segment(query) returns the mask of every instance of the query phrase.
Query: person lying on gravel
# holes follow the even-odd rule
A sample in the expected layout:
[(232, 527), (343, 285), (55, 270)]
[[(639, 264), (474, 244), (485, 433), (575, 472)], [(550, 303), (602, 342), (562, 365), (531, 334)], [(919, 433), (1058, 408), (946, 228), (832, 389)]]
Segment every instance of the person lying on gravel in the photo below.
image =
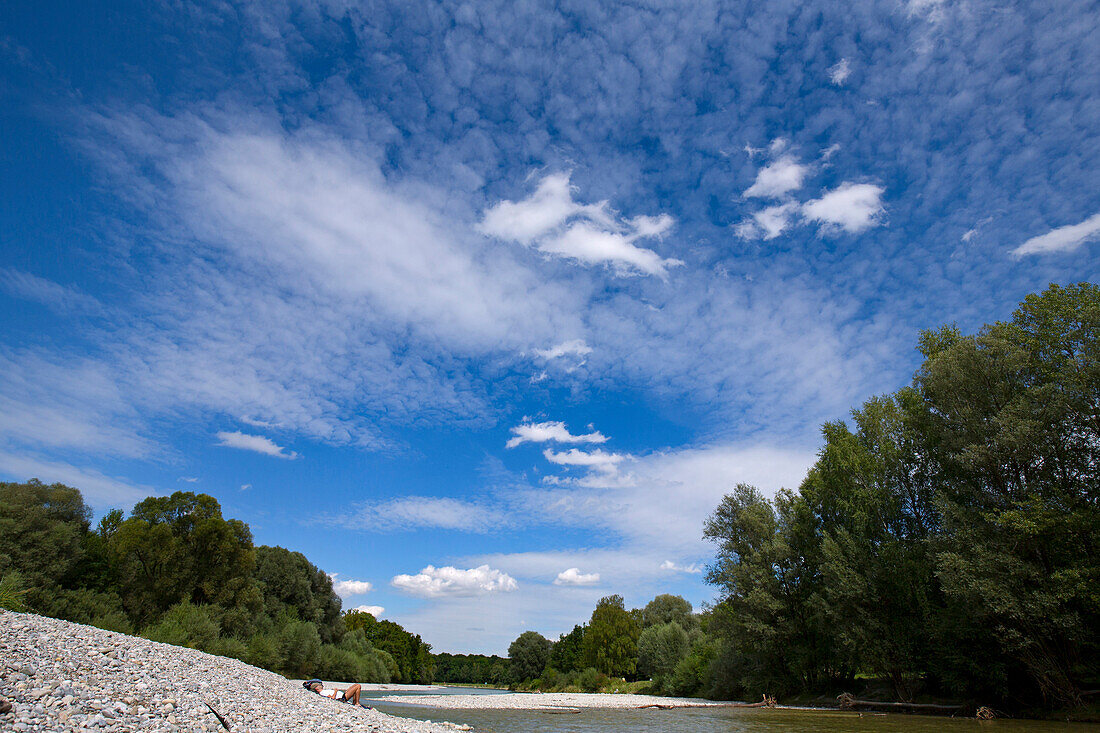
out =
[(361, 693), (361, 686), (357, 683), (351, 685), (342, 692), (335, 689), (329, 690), (323, 689), (323, 682), (318, 679), (312, 679), (302, 684), (307, 689), (322, 696), (341, 701), (358, 706)]

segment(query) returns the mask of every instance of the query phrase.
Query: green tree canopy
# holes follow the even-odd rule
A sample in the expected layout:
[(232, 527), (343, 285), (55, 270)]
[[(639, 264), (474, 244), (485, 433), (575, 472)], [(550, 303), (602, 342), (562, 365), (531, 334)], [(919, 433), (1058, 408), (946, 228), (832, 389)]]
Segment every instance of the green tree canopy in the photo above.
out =
[(561, 672), (581, 671), (584, 667), (584, 656), (583, 641), (586, 629), (584, 625), (575, 625), (573, 629), (567, 634), (560, 635), (558, 641), (553, 644), (548, 665)]
[(252, 576), (255, 560), (250, 529), (241, 521), (223, 519), (218, 502), (209, 495), (177, 492), (168, 497), (152, 497), (136, 504), (130, 517), (113, 532), (109, 544), (111, 559), (117, 569), (123, 603), (130, 614), (140, 625), (155, 619), (171, 606), (185, 600), (199, 605), (216, 604), (227, 611), (227, 624), (233, 632), (250, 633), (252, 621), (261, 609), (262, 598)]
[(583, 639), (584, 656), (586, 665), (611, 676), (627, 677), (635, 674), (637, 655), (637, 642), (640, 632), (640, 628), (632, 616), (625, 608), (622, 596), (613, 595), (601, 599), (593, 612)]
[(642, 609), (642, 628), (646, 629), (653, 626), (676, 622), (685, 631), (694, 628), (696, 623), (693, 613), (692, 605), (681, 596), (669, 594), (659, 594)]
[(513, 679), (519, 681), (534, 679), (540, 676), (547, 665), (549, 659), (551, 642), (536, 631), (525, 631), (510, 644), (508, 652)]
[(671, 674), (689, 651), (688, 635), (677, 621), (664, 623), (650, 626), (641, 632), (638, 642), (638, 665), (637, 672), (639, 676), (660, 680)]
[(0, 576), (17, 570), (30, 591), (28, 599), (32, 605), (51, 589), (68, 580), (76, 580), (70, 577), (84, 555), (83, 537), (88, 530), (91, 514), (78, 490), (58, 483), (46, 486), (35, 478), (25, 483), (0, 483)]
[(258, 546), (255, 551), (256, 559), (254, 577), (262, 594), (264, 610), (272, 619), (288, 611), (298, 618), (315, 624), (324, 643), (331, 643), (342, 634), (344, 622), (341, 617), (341, 601), (334, 591), (331, 578), (311, 563), (303, 554), (280, 547)]

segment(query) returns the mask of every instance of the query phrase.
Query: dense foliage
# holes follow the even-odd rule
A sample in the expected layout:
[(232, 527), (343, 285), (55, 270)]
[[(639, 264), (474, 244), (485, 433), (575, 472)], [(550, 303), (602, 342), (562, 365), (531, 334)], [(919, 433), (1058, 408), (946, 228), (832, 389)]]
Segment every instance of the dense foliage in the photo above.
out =
[(461, 683), (496, 686), (506, 686), (510, 681), (509, 660), (495, 655), (439, 653), (433, 655), (435, 670), (434, 681), (442, 683)]
[(754, 698), (764, 691), (785, 693), (850, 683), (858, 673), (887, 679), (899, 699), (908, 700), (924, 690), (1012, 706), (1077, 706), (1100, 677), (1100, 288), (1083, 283), (1028, 297), (1008, 322), (996, 323), (969, 337), (950, 327), (921, 335), (923, 362), (910, 388), (870, 400), (852, 414), (852, 427), (840, 422), (824, 425), (825, 446), (798, 493), (781, 492), (771, 501), (743, 484), (725, 498), (704, 528), (719, 550), (707, 579), (722, 590), (709, 626), (719, 649), (704, 685), (713, 694)]
[(234, 657), (287, 675), (368, 682), (431, 682), (433, 672), (429, 646), (394, 623), (361, 613), (341, 614), (341, 604), (329, 577), (300, 554), (278, 547), (254, 546), (249, 528), (241, 521), (223, 518), (217, 501), (208, 495), (179, 492), (138, 502), (127, 519), (117, 510), (108, 513), (93, 531), (90, 526), (91, 514), (77, 489), (31, 481), (24, 483), (0, 483), (0, 607), (28, 610), (119, 631), (136, 632), (152, 639)]

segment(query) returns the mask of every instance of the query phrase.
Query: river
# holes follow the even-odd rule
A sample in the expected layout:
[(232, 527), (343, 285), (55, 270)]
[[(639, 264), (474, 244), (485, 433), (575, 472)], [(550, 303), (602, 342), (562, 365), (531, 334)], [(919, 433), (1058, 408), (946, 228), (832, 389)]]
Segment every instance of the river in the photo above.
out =
[[(530, 710), (462, 709), (455, 710), (416, 706), (414, 693), (409, 693), (409, 702), (404, 704), (376, 703), (363, 698), (363, 704), (371, 704), (386, 713), (423, 720), (444, 721), (470, 725), (474, 730), (490, 733), (1025, 733), (1100, 733), (1100, 726), (1089, 724), (1009, 720), (983, 721), (914, 715), (859, 713), (848, 711), (813, 711), (789, 709), (765, 709), (697, 708), (666, 710), (648, 709), (583, 709), (577, 713), (564, 714)], [(494, 691), (451, 688), (452, 694), (493, 694)]]

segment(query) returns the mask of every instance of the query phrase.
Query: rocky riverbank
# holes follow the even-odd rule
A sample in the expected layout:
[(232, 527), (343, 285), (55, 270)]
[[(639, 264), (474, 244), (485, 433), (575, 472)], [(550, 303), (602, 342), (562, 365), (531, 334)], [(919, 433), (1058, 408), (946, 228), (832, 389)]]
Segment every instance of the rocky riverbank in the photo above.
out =
[(92, 729), (103, 731), (225, 731), (211, 707), (221, 715), (230, 731), (254, 733), (310, 732), (343, 733), (453, 733), (467, 728), (447, 723), (431, 723), (405, 719), (325, 699), (276, 674), (231, 659), (37, 615), (0, 611), (0, 730), (24, 733), (31, 731), (66, 731)]

